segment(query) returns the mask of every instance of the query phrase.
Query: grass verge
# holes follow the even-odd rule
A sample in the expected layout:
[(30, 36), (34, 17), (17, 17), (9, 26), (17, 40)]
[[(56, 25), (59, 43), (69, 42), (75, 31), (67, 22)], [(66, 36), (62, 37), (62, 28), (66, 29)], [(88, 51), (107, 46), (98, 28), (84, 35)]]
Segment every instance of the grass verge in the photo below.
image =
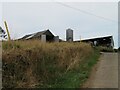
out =
[(78, 68), (76, 70), (72, 70), (64, 74), (60, 77), (57, 79), (56, 84), (50, 85), (50, 87), (55, 88), (62, 88), (60, 87), (64, 88), (68, 87), (66, 88), (80, 88), (87, 79), (88, 79), (93, 66), (96, 64), (99, 58), (100, 54), (98, 50), (94, 49), (94, 53), (92, 53), (92, 55), (86, 58), (85, 59), (82, 63), (83, 64), (80, 64)]
[(55, 88), (79, 88), (85, 81), (89, 76), (89, 74), (93, 65), (96, 64), (97, 61), (99, 57), (99, 51), (95, 49), (92, 48), (89, 44), (83, 43), (66, 43), (68, 42), (60, 43), (41, 43), (40, 41), (36, 40), (32, 41), (17, 41), (7, 42), (3, 42), (3, 54), (2, 62), (3, 62), (2, 66), (3, 70), (2, 73), (3, 83), (3, 87), (8, 88)]

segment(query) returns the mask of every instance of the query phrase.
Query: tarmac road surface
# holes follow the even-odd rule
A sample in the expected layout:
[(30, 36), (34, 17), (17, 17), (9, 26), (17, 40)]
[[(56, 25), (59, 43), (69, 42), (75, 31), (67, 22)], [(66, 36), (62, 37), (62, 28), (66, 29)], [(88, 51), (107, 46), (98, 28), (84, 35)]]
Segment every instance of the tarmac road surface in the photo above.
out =
[(83, 86), (83, 88), (118, 88), (118, 54), (116, 53), (102, 53), (102, 54), (98, 62), (93, 69), (89, 78), (85, 83)]

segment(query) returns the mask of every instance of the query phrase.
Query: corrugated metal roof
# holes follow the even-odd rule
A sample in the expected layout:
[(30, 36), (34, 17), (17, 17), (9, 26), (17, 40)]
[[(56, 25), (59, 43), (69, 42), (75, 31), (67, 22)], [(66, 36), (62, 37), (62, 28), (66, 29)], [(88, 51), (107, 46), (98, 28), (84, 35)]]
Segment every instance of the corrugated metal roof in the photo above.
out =
[(37, 37), (46, 33), (46, 32), (50, 32), (51, 35), (54, 36), (49, 30), (50, 29), (46, 30), (32, 34), (26, 35), (21, 39), (30, 39), (34, 37)]
[[(86, 41), (98, 39), (110, 38), (114, 38), (113, 37), (112, 35), (108, 35), (106, 36), (101, 36), (97, 37), (87, 38), (81, 39), (81, 40), (82, 41)], [(75, 41), (77, 42), (81, 41), (79, 40), (77, 40)]]
[(35, 33), (36, 34), (31, 34), (31, 35), (25, 38), (25, 39), (29, 39), (35, 36), (37, 34)]

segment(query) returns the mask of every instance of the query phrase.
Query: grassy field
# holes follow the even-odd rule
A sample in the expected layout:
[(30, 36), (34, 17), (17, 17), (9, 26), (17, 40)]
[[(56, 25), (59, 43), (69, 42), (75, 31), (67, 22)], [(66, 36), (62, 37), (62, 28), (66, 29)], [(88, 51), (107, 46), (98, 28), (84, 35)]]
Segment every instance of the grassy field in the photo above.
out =
[(80, 87), (85, 81), (89, 76), (90, 71), (94, 64), (96, 64), (97, 61), (99, 57), (99, 51), (93, 48), (88, 44), (84, 43), (69, 43), (65, 42), (57, 43), (41, 43), (41, 42), (37, 40), (33, 40), (31, 41), (17, 41), (7, 42), (3, 42), (2, 58), (3, 62), (3, 87), (7, 87), (25, 88), (29, 87), (30, 88), (74, 88), (80, 88)]

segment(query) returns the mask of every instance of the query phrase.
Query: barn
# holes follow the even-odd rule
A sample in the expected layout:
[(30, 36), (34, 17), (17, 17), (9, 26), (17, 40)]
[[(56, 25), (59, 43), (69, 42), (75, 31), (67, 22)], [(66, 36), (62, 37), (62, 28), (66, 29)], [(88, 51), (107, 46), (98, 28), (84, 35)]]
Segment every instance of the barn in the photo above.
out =
[(51, 33), (49, 29), (47, 30), (46, 30), (39, 32), (31, 34), (26, 35), (19, 40), (25, 40), (38, 39), (44, 42), (47, 42), (45, 41), (50, 42), (56, 41), (54, 42), (59, 42), (59, 36), (54, 36), (52, 32)]
[[(95, 38), (85, 39), (81, 40), (81, 42), (91, 43), (93, 46), (101, 46), (113, 48), (114, 47), (114, 43), (113, 36), (105, 36), (103, 37), (99, 37)], [(79, 42), (80, 42), (80, 41), (76, 41)]]

